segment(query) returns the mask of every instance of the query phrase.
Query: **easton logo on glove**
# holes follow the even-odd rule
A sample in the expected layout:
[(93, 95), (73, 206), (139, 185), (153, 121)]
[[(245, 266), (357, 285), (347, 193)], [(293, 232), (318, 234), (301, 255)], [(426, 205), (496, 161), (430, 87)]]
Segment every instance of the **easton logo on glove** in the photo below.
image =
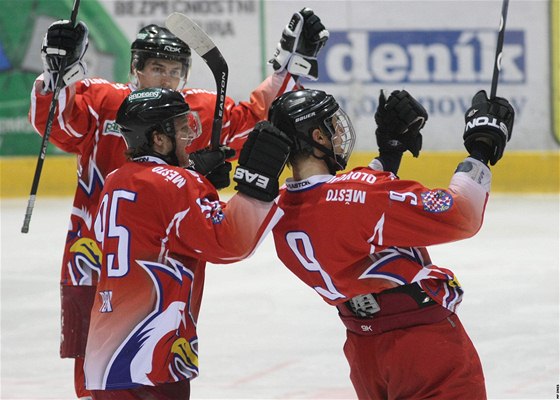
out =
[(475, 118), (467, 122), (465, 128), (465, 132), (475, 127), (486, 126), (494, 127), (500, 129), (505, 135), (509, 137), (509, 132), (507, 127), (505, 123), (500, 120), (499, 124), (497, 118), (490, 118), (486, 116)]
[(258, 187), (265, 189), (268, 187), (270, 180), (268, 177), (261, 175), (257, 173), (253, 173), (248, 170), (238, 166), (235, 171), (234, 178), (237, 182), (242, 181), (253, 184)]
[(465, 114), (465, 127), (463, 137), (465, 147), (472, 157), (486, 164), (495, 165), (497, 161), (501, 159), (507, 143), (510, 139), (512, 134), (515, 113), (513, 108), (507, 99), (499, 97), (488, 99), (486, 92), (482, 90), (475, 94), (472, 100), (472, 104)]

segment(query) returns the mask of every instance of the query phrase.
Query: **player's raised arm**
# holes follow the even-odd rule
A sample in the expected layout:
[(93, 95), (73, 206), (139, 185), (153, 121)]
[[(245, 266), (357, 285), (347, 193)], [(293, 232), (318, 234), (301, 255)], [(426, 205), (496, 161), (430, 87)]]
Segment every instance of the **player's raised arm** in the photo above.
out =
[(507, 143), (511, 138), (515, 113), (513, 108), (507, 99), (499, 97), (488, 99), (485, 91), (481, 90), (475, 94), (472, 100), (472, 104), (465, 114), (465, 129), (463, 137), (465, 146), (471, 157), (476, 159), (486, 164), (489, 162), (493, 166), (501, 159)]
[(318, 69), (317, 56), (319, 52), (326, 43), (329, 37), (329, 33), (318, 16), (314, 13), (312, 9), (305, 7), (301, 11), (294, 13), (289, 22), (282, 32), (282, 36), (278, 44), (275, 53), (268, 63), (272, 64), (275, 71), (280, 72), (286, 70), (291, 74), (295, 76), (299, 76), (314, 80), (318, 80)]
[(83, 58), (88, 47), (88, 37), (89, 31), (85, 23), (80, 21), (75, 25), (67, 20), (59, 20), (50, 25), (42, 43), (41, 52), (41, 56), (43, 64), (43, 72), (44, 86), (43, 91), (53, 91), (57, 81), (61, 63), (64, 58), (66, 61), (66, 67), (62, 76), (64, 86), (68, 86), (84, 78), (87, 72), (87, 66)]
[(482, 219), (491, 184), (491, 172), (488, 166), (488, 162), (494, 166), (501, 157), (512, 134), (515, 112), (510, 103), (504, 98), (488, 99), (485, 91), (480, 91), (473, 97), (472, 105), (465, 114), (464, 145), (470, 155), (459, 164), (450, 182), (449, 189), (453, 194), (455, 202), (461, 204), (466, 221), (470, 221), (473, 235), (479, 229), (482, 223)]
[[(495, 165), (502, 156), (507, 143), (511, 137), (513, 128), (515, 112), (512, 106), (505, 98), (497, 97), (493, 99), (488, 99), (485, 91), (480, 91), (473, 97), (471, 107), (465, 112), (465, 128), (463, 137), (465, 147), (470, 155), (458, 167), (451, 181), (450, 188), (459, 193), (465, 193), (464, 182), (469, 182), (467, 186), (475, 185), (483, 189), (486, 194), (490, 189), (491, 174), (488, 164)], [(470, 182), (464, 180), (468, 178)]]
[(380, 93), (378, 106), (375, 116), (377, 127), (375, 132), (377, 144), (379, 149), (379, 156), (370, 163), (370, 168), (387, 171), (397, 174), (403, 153), (408, 150), (414, 157), (418, 157), (422, 144), (422, 136), (420, 132), (428, 119), (427, 111), (418, 101), (405, 90), (395, 91), (386, 99), (384, 92)]
[[(210, 219), (200, 216), (197, 224), (199, 233), (193, 237), (189, 233), (187, 224), (180, 236), (191, 238), (189, 247), (200, 250), (199, 256), (205, 260), (216, 263), (226, 263), (240, 260), (248, 256), (271, 228), (270, 224), (273, 220), (277, 209), (274, 202), (279, 193), (279, 177), (285, 166), (290, 149), (291, 141), (285, 134), (265, 121), (256, 125), (250, 134), (241, 151), (238, 163), (233, 179), (237, 184), (235, 188), (238, 193), (231, 198), (223, 209), (224, 218), (217, 224), (212, 223)], [(196, 213), (192, 213), (186, 218), (197, 218)]]

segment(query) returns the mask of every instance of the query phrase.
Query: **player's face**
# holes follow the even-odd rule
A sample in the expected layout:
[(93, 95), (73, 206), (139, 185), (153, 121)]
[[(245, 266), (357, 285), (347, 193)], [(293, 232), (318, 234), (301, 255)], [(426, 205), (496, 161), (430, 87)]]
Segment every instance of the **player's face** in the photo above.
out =
[(151, 87), (158, 87), (176, 90), (183, 75), (183, 64), (178, 61), (154, 58), (151, 58), (146, 61), (144, 68), (136, 71), (138, 82), (138, 89), (141, 89)]
[(334, 153), (339, 155), (343, 152), (342, 148), (343, 140), (345, 132), (343, 125), (339, 118), (336, 115), (331, 118), (331, 122), (334, 130), (334, 133), (332, 137), (332, 142)]
[(185, 115), (178, 117), (174, 120), (176, 147), (176, 155), (179, 162), (179, 166), (186, 167), (189, 165), (189, 156), (186, 149), (201, 133), (201, 126), (200, 121), (196, 112), (190, 112)]
[(328, 120), (324, 122), (331, 134), (331, 145), (334, 153), (337, 157), (337, 162), (339, 165), (340, 169), (344, 169), (347, 162), (351, 154), (355, 141), (355, 134), (351, 123), (348, 117), (341, 108)]

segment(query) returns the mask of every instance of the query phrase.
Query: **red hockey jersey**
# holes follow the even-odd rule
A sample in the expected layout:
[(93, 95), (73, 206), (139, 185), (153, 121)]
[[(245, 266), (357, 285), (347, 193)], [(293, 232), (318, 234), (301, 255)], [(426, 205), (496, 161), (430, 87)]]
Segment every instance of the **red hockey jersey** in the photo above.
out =
[(418, 282), (431, 297), (450, 310), (454, 310), (461, 300), (462, 290), (453, 272), (432, 264), (425, 246), (440, 244), (470, 237), (478, 231), (481, 225), (489, 188), (475, 182), (462, 171), (454, 175), (448, 189), (429, 189), (416, 182), (397, 179), (393, 174), (364, 167), (336, 175), (314, 176), (301, 182), (288, 179), (279, 199), (279, 208), (284, 213), (273, 231), (278, 256), (295, 275), (321, 295), (326, 302), (336, 305), (361, 294), (374, 293), (396, 286)]
[(227, 204), (219, 201), (217, 192), (207, 180), (195, 172), (168, 165), (156, 157), (142, 157), (140, 162), (129, 162), (107, 177), (94, 223), (96, 238), (102, 250), (101, 266), (96, 298), (92, 309), (85, 361), (86, 387), (91, 390), (131, 388), (137, 385), (154, 385), (195, 378), (198, 373), (198, 356), (196, 327), (203, 287), (205, 262), (231, 263), (248, 256), (256, 245), (258, 236), (266, 227), (273, 212), (274, 204), (261, 202), (243, 195), (235, 195)]
[[(63, 258), (61, 284), (66, 285), (93, 285), (91, 270), (99, 271), (98, 249), (93, 239), (92, 228), (92, 219), (106, 176), (125, 162), (124, 152), (126, 145), (115, 124), (116, 114), (122, 102), (131, 92), (133, 86), (96, 79), (83, 80), (61, 91), (50, 137), (50, 141), (63, 151), (77, 155), (77, 184)], [(258, 121), (267, 118), (268, 108), (276, 96), (295, 87), (296, 83), (288, 73), (275, 74), (269, 77), (251, 93), (250, 101), (236, 104), (231, 98), (226, 98), (221, 142), (239, 151), (247, 135)], [(210, 141), (215, 103), (215, 93), (198, 89), (187, 89), (182, 92), (191, 108), (200, 115), (203, 134), (190, 145), (189, 151), (194, 151), (207, 147)], [(42, 135), (45, 129), (52, 93), (41, 94), (42, 80), (41, 75), (37, 80), (32, 91), (29, 118), (36, 131)]]

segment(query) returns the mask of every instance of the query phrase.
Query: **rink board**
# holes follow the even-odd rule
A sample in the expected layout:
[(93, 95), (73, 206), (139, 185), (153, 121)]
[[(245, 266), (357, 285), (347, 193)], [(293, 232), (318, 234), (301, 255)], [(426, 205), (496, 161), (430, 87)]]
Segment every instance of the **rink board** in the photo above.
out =
[[(513, 193), (517, 192), (526, 193), (538, 192), (547, 193), (559, 193), (559, 169), (560, 161), (558, 152), (540, 152), (518, 151), (505, 154), (504, 158), (492, 169), (493, 176), (492, 187), (493, 192)], [(402, 179), (418, 180), (428, 187), (447, 187), (450, 178), (457, 165), (465, 156), (465, 152), (423, 152), (417, 160), (406, 154), (403, 160), (399, 174)], [(76, 161), (74, 157), (60, 156), (52, 156), (45, 159), (37, 196), (65, 196), (74, 194), (76, 186)], [(36, 167), (36, 158), (29, 157), (0, 158), (1, 184), (0, 196), (4, 198), (28, 196)], [(377, 153), (363, 152), (354, 152), (348, 168), (367, 164)], [(287, 168), (282, 177), (282, 181), (291, 174)]]

